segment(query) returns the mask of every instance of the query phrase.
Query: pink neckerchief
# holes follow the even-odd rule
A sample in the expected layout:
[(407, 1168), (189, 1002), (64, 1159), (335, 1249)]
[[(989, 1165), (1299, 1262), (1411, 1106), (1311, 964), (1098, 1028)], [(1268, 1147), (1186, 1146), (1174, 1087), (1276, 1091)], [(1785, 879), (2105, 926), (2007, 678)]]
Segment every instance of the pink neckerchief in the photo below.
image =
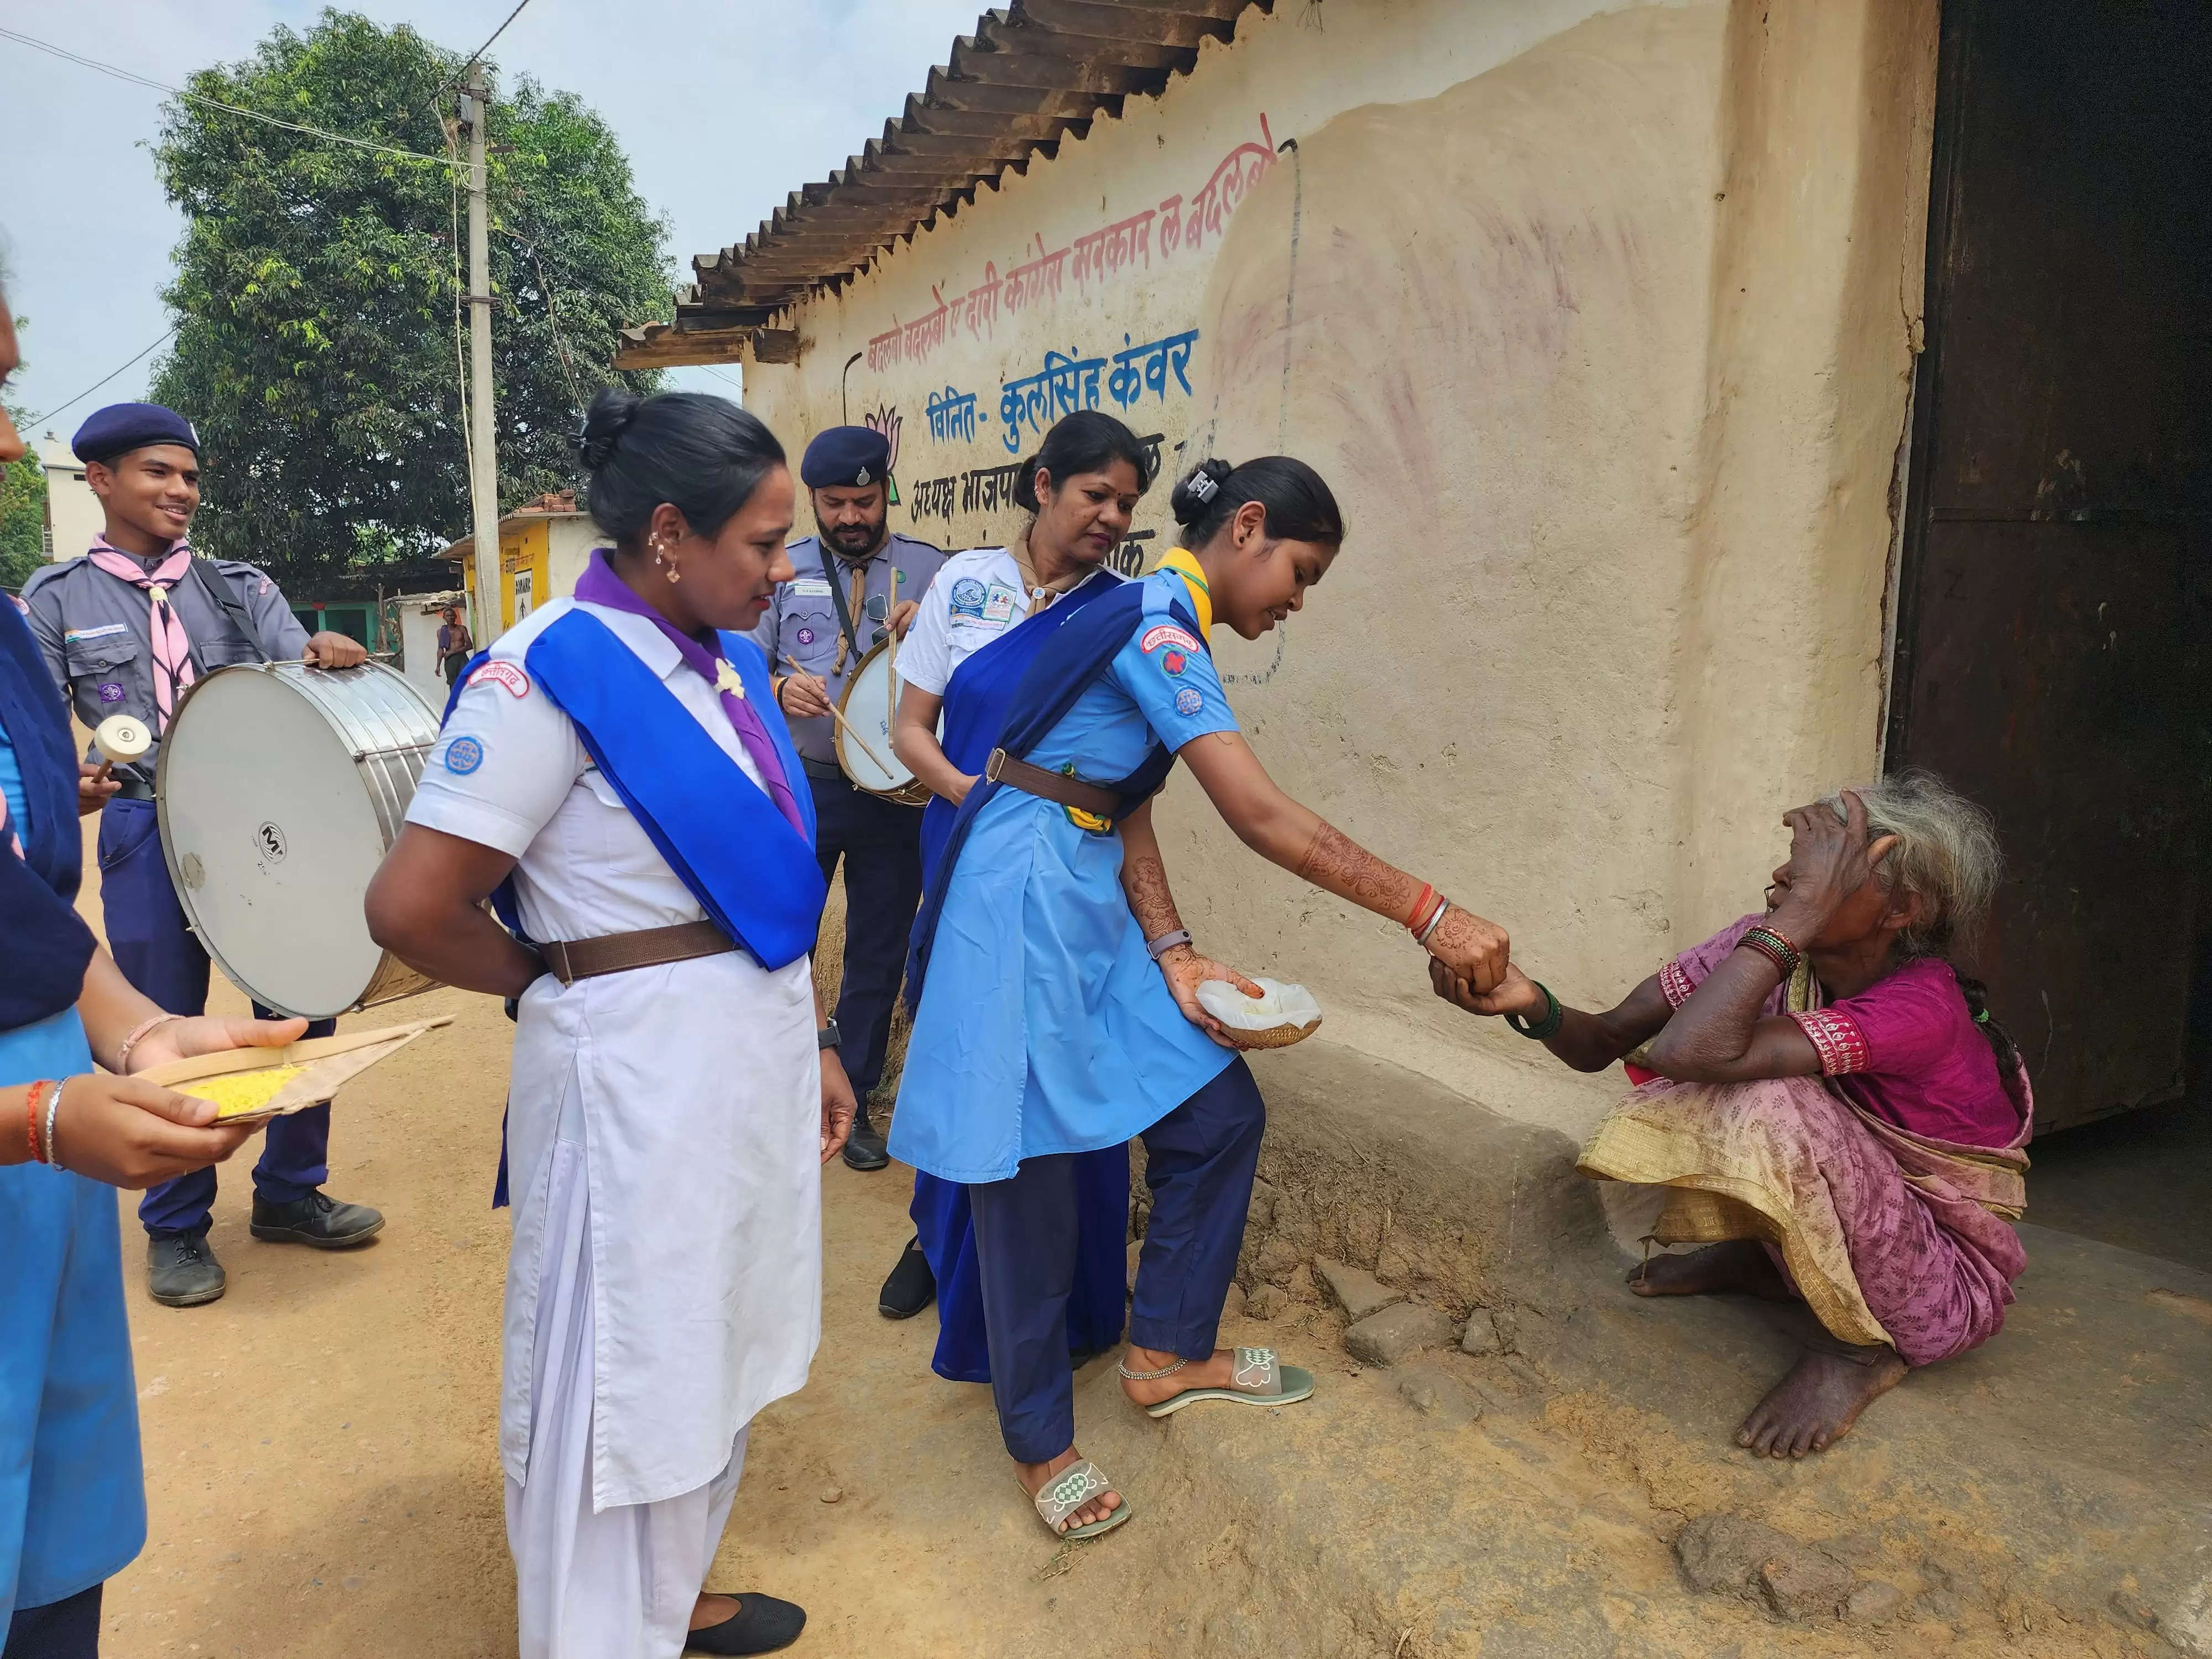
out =
[(185, 539), (174, 541), (149, 571), (139, 559), (113, 547), (103, 535), (95, 539), (87, 556), (98, 568), (149, 592), (150, 599), (149, 637), (155, 671), (153, 677), (156, 708), (155, 735), (161, 734), (177, 703), (196, 678), (188, 634), (167, 597), (170, 587), (189, 574), (193, 552)]

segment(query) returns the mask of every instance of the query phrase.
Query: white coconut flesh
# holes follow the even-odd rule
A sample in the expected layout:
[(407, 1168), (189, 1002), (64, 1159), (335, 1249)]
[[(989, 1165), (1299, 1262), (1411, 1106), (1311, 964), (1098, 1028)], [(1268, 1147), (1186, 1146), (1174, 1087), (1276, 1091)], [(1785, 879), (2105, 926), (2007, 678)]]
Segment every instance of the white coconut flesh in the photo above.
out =
[(1206, 1012), (1232, 1031), (1257, 1034), (1289, 1030), (1303, 1032), (1318, 1024), (1322, 1016), (1317, 1000), (1304, 986), (1261, 977), (1253, 981), (1265, 994), (1255, 1000), (1227, 981), (1217, 980), (1202, 981), (1196, 990), (1196, 997)]

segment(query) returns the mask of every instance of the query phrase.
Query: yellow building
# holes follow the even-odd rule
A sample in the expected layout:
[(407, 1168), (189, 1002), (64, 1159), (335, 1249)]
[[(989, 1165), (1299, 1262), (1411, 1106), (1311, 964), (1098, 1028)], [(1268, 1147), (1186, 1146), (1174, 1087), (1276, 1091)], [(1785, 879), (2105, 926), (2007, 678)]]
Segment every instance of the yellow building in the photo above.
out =
[(473, 538), (465, 538), (445, 549), (442, 556), (458, 565), (457, 585), (467, 593), (472, 634), (481, 647), (549, 600), (572, 593), (593, 549), (604, 541), (586, 513), (578, 508), (573, 490), (546, 495), (501, 518), (499, 526), (501, 581), (497, 626), (487, 626), (477, 592)]

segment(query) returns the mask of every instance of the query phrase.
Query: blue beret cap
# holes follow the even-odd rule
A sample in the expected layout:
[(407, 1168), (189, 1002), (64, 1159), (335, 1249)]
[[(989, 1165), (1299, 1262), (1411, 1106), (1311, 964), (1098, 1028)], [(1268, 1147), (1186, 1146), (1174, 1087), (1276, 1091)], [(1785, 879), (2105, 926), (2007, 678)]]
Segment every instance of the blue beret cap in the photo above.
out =
[(165, 406), (145, 403), (127, 403), (102, 408), (86, 420), (72, 439), (72, 448), (82, 461), (105, 463), (134, 449), (157, 445), (180, 445), (199, 453), (201, 444), (190, 421)]
[(866, 426), (844, 426), (825, 429), (813, 438), (805, 453), (800, 470), (802, 481), (809, 489), (861, 488), (883, 482), (889, 470), (890, 445), (884, 434)]

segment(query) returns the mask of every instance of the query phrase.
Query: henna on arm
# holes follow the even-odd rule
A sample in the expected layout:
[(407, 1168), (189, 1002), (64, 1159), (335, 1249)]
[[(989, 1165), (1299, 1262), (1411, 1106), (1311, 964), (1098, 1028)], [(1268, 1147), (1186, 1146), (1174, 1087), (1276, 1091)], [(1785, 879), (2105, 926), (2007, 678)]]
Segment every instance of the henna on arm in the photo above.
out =
[(1152, 805), (1149, 801), (1120, 823), (1124, 848), (1122, 884), (1131, 908), (1147, 942), (1183, 928), (1174, 901), (1152, 823)]
[(1304, 855), (1293, 872), (1303, 879), (1375, 913), (1405, 923), (1423, 884), (1364, 848), (1325, 821), (1316, 817), (1314, 830)]

